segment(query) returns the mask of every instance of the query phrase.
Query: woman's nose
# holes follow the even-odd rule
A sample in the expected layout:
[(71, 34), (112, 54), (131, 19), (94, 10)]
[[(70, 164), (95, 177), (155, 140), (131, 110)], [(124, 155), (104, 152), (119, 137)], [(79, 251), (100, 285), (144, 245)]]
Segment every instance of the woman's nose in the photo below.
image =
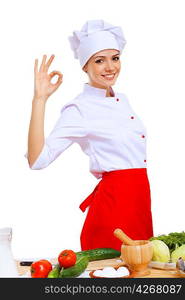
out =
[(110, 71), (114, 70), (114, 63), (111, 61), (107, 61), (105, 66), (105, 70), (108, 71)]

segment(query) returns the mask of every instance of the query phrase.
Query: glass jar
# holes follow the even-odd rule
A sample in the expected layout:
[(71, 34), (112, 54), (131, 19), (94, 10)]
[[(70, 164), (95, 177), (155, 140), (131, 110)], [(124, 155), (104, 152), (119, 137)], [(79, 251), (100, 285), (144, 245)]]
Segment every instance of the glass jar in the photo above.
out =
[(12, 232), (12, 228), (7, 228), (0, 228), (0, 276), (1, 278), (10, 277), (18, 277), (18, 271), (16, 265), (11, 249)]

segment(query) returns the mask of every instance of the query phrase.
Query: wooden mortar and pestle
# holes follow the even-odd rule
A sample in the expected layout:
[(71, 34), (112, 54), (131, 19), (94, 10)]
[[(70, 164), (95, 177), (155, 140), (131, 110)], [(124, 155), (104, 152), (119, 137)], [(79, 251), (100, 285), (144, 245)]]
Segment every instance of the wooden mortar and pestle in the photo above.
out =
[(129, 268), (133, 273), (134, 271), (134, 277), (138, 277), (148, 275), (150, 274), (150, 270), (148, 269), (148, 265), (151, 260), (152, 260), (153, 252), (153, 247), (151, 242), (147, 240), (133, 240), (129, 237), (120, 229), (116, 229), (114, 232), (114, 235), (123, 242), (122, 246), (121, 247), (121, 258)]

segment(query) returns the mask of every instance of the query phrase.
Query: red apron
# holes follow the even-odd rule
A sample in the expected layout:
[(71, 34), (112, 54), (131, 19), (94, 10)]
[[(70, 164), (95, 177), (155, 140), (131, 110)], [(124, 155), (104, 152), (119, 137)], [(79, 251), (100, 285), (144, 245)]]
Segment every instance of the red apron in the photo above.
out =
[(127, 235), (136, 240), (141, 239), (148, 239), (153, 236), (153, 232), (151, 206), (150, 187), (146, 168), (134, 168), (132, 169), (127, 169), (104, 172), (102, 178), (97, 185), (94, 190), (80, 205), (80, 209), (84, 212), (89, 205), (89, 208), (82, 230), (80, 238), (81, 244), (81, 249), (85, 250), (97, 248), (113, 248), (119, 251), (122, 243), (115, 237), (113, 233), (116, 228), (122, 229)]

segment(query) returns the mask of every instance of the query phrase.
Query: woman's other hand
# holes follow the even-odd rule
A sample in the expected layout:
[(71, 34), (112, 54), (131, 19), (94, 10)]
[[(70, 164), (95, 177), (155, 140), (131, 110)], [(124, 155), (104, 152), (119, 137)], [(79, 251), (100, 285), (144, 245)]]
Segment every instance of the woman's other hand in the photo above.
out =
[[(42, 99), (46, 102), (49, 96), (54, 92), (55, 92), (62, 82), (63, 76), (59, 71), (52, 71), (52, 72), (48, 74), (48, 70), (53, 60), (55, 55), (51, 55), (51, 56), (47, 62), (46, 63), (47, 55), (43, 55), (42, 63), (41, 64), (39, 70), (38, 69), (38, 59), (35, 59), (34, 74), (34, 99)], [(51, 83), (52, 78), (57, 75), (58, 75), (58, 79), (56, 83)]]

